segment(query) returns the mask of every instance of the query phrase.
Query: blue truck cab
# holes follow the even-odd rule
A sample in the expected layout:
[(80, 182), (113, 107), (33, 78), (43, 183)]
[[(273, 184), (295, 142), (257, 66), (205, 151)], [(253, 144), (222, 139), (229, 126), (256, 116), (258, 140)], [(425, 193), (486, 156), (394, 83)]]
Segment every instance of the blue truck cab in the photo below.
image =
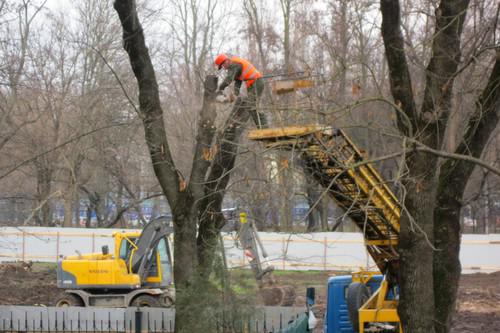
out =
[[(336, 276), (329, 278), (327, 287), (327, 303), (324, 324), (324, 333), (356, 333), (350, 321), (349, 316), (346, 298), (348, 288), (352, 281), (352, 275), (344, 275), (342, 276)], [(374, 275), (367, 284), (366, 284), (372, 294), (378, 289), (383, 278), (383, 275)]]

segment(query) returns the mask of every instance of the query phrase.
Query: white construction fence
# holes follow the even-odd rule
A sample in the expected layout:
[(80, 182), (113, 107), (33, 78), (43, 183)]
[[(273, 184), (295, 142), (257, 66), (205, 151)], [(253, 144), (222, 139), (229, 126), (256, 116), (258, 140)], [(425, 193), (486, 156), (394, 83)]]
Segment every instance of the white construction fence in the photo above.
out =
[[(268, 262), (277, 269), (288, 270), (358, 270), (362, 268), (375, 268), (363, 245), (363, 236), (359, 233), (349, 233), (333, 232), (294, 234), (259, 232), (260, 237), (268, 254)], [(63, 255), (74, 255), (78, 252), (82, 253), (99, 252), (103, 245), (108, 245), (110, 249), (114, 248), (112, 233), (126, 231), (121, 229), (48, 228), (38, 227), (0, 227), (0, 261), (13, 261), (17, 260), (28, 261), (55, 262)], [(464, 273), (500, 271), (500, 234), (481, 235), (473, 234), (467, 234), (462, 236), (460, 257)], [(243, 250), (240, 246), (235, 233), (223, 233), (226, 257), (230, 267), (246, 267), (248, 263), (245, 258)]]

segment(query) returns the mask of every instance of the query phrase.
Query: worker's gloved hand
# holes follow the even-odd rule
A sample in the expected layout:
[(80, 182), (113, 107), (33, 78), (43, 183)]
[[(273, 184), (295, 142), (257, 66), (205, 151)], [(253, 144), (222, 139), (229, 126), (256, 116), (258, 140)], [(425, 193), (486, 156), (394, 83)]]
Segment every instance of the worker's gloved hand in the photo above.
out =
[(223, 94), (217, 94), (217, 96), (215, 98), (216, 101), (220, 103), (224, 103), (227, 102), (227, 97)]
[(232, 92), (228, 97), (229, 102), (234, 102), (236, 99), (236, 97)]

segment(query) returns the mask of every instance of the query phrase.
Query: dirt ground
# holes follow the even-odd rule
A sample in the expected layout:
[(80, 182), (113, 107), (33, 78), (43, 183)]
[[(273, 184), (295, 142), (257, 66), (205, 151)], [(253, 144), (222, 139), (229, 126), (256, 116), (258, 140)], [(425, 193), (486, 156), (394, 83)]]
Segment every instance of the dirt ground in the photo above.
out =
[(461, 333), (475, 333), (479, 332), (486, 333), (500, 332), (500, 272), (488, 274), (482, 274), (478, 273), (474, 274), (462, 275), (460, 283), (458, 301), (458, 312), (454, 319), (452, 332)]
[[(500, 332), (500, 272), (489, 274), (475, 274), (463, 275), (461, 279), (458, 300), (458, 311), (454, 320), (452, 333), (480, 333)], [(55, 265), (36, 264), (31, 266), (19, 264), (0, 264), (0, 305), (42, 305), (49, 306), (54, 304), (60, 292), (56, 285)], [(297, 297), (295, 305), (305, 305), (305, 291), (307, 287), (316, 287), (316, 311), (318, 319), (322, 319), (326, 301), (326, 283), (328, 279), (334, 272), (313, 271), (301, 272), (288, 272), (278, 271), (274, 274), (281, 284), (291, 285), (296, 288)], [(246, 271), (231, 273), (232, 280), (239, 285), (250, 289), (254, 288), (255, 284), (250, 274)]]

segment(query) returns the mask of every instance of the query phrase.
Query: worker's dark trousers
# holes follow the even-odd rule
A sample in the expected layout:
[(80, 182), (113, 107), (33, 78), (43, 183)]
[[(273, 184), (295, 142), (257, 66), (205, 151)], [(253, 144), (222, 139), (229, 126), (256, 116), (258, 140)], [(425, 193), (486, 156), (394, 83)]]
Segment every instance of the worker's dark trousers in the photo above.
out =
[(264, 83), (263, 79), (259, 78), (248, 88), (247, 94), (249, 99), (250, 107), (251, 108), (249, 111), (252, 118), (256, 125), (259, 129), (263, 128), (267, 128), (268, 126), (267, 120), (265, 114), (259, 110), (259, 101), (264, 89)]

